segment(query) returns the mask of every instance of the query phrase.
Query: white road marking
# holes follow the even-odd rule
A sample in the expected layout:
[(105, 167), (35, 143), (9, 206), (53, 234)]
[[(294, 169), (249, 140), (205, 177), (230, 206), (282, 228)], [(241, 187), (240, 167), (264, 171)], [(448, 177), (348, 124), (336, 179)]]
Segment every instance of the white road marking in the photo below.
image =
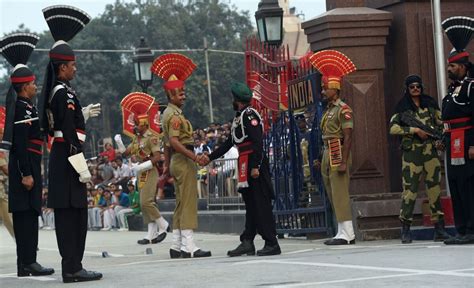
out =
[(353, 269), (368, 270), (377, 271), (400, 272), (410, 273), (427, 274), (444, 275), (451, 276), (466, 277), (470, 277), (474, 278), (474, 274), (461, 273), (452, 271), (423, 270), (418, 269), (414, 269), (391, 267), (386, 267), (368, 266), (362, 265), (340, 264), (329, 263), (311, 262), (303, 262), (280, 260), (256, 260), (252, 261), (247, 261), (235, 263), (232, 265), (253, 264), (259, 264), (263, 263), (272, 264), (295, 265), (312, 266), (325, 267), (338, 268)]
[(326, 284), (330, 284), (341, 283), (359, 281), (369, 280), (373, 280), (389, 278), (396, 278), (414, 276), (423, 275), (428, 273), (415, 273), (409, 274), (403, 273), (405, 274), (398, 274), (379, 276), (368, 277), (354, 278), (338, 280), (325, 281), (315, 282), (300, 283), (292, 284), (281, 285), (269, 286), (272, 287), (299, 287), (310, 286)]
[(283, 253), (281, 254), (287, 255), (296, 254), (300, 253), (309, 252), (317, 250), (319, 250), (322, 248), (315, 248), (313, 249), (307, 249), (299, 250), (288, 252)]
[[(102, 256), (102, 252), (88, 251), (87, 250), (83, 253), (86, 254), (98, 256)], [(58, 252), (59, 254), (59, 250), (55, 248), (40, 248), (40, 251), (49, 251)], [(121, 254), (107, 253), (112, 257), (125, 257), (125, 255)]]
[(10, 273), (6, 274), (0, 274), (0, 279), (3, 278), (16, 278), (20, 280), (24, 280), (24, 279), (40, 281), (44, 282), (45, 281), (56, 281), (57, 279), (51, 277), (43, 276), (33, 276), (21, 277), (17, 277), (17, 274), (15, 273)]
[(110, 265), (106, 267), (109, 267), (128, 266), (144, 264), (156, 263), (171, 262), (182, 261), (201, 260), (211, 259), (224, 258), (228, 258), (228, 256), (211, 256), (213, 257), (193, 258), (185, 258), (169, 259), (155, 260), (141, 261), (125, 263), (114, 265)]

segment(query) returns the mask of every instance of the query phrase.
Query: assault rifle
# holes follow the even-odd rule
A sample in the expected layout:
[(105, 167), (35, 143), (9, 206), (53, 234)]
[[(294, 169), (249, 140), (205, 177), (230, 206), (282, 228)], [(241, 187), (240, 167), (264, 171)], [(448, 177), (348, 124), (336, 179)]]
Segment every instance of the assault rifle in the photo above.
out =
[(432, 138), (435, 140), (442, 140), (443, 138), (443, 134), (432, 127), (425, 124), (424, 124), (411, 113), (409, 111), (405, 111), (401, 113), (400, 114), (401, 118), (401, 122), (407, 126), (414, 127), (418, 128), (422, 130)]

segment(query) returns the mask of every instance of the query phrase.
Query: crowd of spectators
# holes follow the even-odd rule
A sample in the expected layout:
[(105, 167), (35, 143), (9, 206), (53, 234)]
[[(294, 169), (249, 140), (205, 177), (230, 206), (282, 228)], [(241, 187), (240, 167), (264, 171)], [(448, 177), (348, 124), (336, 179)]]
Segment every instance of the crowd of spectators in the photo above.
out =
[[(88, 203), (88, 226), (90, 230), (98, 230), (107, 231), (111, 230), (128, 231), (127, 215), (140, 214), (139, 194), (136, 185), (136, 176), (133, 168), (139, 164), (135, 156), (125, 158), (116, 150), (111, 142), (106, 142), (102, 151), (97, 156), (87, 160), (92, 177), (91, 183), (87, 183)], [(211, 179), (211, 189), (209, 183), (209, 178), (217, 179), (221, 182), (228, 182), (234, 178), (231, 172), (235, 169), (235, 162), (238, 157), (237, 149), (233, 148), (222, 158), (234, 160), (225, 165), (217, 165), (220, 167), (200, 167), (197, 176), (198, 193), (200, 198), (206, 198), (210, 192), (220, 189), (232, 190), (233, 183), (228, 183), (224, 187), (220, 187)], [(196, 155), (208, 154), (218, 148), (230, 135), (231, 122), (222, 124), (212, 124), (204, 129), (196, 129), (193, 134), (194, 142), (194, 151)], [(54, 214), (51, 208), (47, 208), (47, 187), (43, 191), (43, 212), (40, 218), (40, 226), (44, 229), (54, 229)], [(159, 182), (157, 186), (157, 194), (156, 199), (170, 199), (174, 198), (173, 178), (170, 177)], [(162, 153), (162, 159), (158, 162), (156, 167), (161, 175), (163, 170), (164, 156)]]

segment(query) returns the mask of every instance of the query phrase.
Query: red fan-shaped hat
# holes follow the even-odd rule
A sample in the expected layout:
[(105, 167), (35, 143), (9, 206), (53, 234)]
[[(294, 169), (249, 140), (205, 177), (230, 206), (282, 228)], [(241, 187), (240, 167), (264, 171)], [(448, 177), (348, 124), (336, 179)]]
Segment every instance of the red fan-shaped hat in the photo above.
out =
[(340, 90), (341, 83), (342, 77), (356, 70), (356, 68), (354, 64), (347, 56), (340, 52), (335, 50), (324, 50), (316, 53), (310, 56), (309, 60), (312, 65), (323, 75), (322, 79), (323, 85), (327, 88), (337, 89)]
[(184, 82), (192, 73), (196, 67), (196, 66), (191, 59), (181, 54), (175, 53), (168, 53), (161, 56), (155, 59), (150, 69), (156, 75), (165, 80), (165, 82), (163, 86), (165, 90), (181, 89), (184, 85)]
[(123, 120), (123, 127), (124, 133), (129, 136), (133, 136), (133, 130), (136, 121), (140, 124), (149, 124), (149, 117), (148, 112), (152, 106), (155, 102), (155, 98), (145, 93), (137, 92), (132, 92), (123, 98), (120, 104), (122, 108)]
[(0, 129), (3, 133), (4, 126), (5, 127), (6, 111), (5, 106), (0, 106)]

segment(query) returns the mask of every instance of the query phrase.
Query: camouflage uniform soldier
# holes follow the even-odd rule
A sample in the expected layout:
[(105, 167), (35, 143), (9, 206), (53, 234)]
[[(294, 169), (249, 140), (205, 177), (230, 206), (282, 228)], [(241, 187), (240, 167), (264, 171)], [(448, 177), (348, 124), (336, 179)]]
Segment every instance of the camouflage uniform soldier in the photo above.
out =
[(197, 218), (197, 166), (195, 162), (199, 159), (194, 153), (193, 140), (192, 136), (193, 130), (191, 123), (185, 118), (182, 109), (186, 98), (185, 94), (184, 83), (197, 66), (188, 58), (178, 53), (169, 53), (159, 57), (154, 61), (151, 69), (156, 75), (165, 80), (163, 87), (167, 95), (168, 101), (168, 106), (163, 114), (163, 125), (165, 145), (164, 150), (165, 154), (164, 177), (171, 175), (175, 181), (176, 207), (173, 216), (173, 242), (170, 251), (170, 258), (210, 257), (212, 252), (201, 250), (194, 242), (193, 232), (197, 227), (198, 223)]
[(422, 79), (417, 75), (411, 75), (406, 78), (405, 82), (406, 88), (404, 97), (400, 101), (397, 106), (396, 112), (392, 117), (390, 121), (390, 135), (401, 135), (402, 161), (402, 171), (403, 189), (401, 209), (399, 218), (402, 223), (402, 232), (401, 239), (404, 244), (412, 242), (410, 228), (413, 218), (413, 212), (417, 196), (421, 175), (425, 173), (425, 180), (431, 215), (431, 220), (435, 225), (434, 241), (441, 241), (449, 237), (444, 228), (444, 214), (441, 209), (440, 196), (441, 191), (440, 187), (441, 169), (440, 163), (433, 139), (424, 131), (419, 128), (410, 126), (410, 123), (405, 123), (401, 116), (405, 113), (410, 114), (424, 124), (437, 130), (441, 133), (442, 129), (441, 114), (439, 107), (433, 98), (423, 93)]
[(335, 50), (324, 50), (314, 54), (310, 58), (310, 62), (322, 73), (322, 94), (327, 101), (328, 105), (321, 122), (322, 138), (324, 143), (324, 148), (321, 165), (321, 173), (325, 189), (334, 211), (338, 225), (338, 231), (334, 238), (323, 242), (327, 245), (340, 245), (355, 244), (355, 235), (353, 227), (349, 191), (349, 172), (351, 164), (350, 150), (352, 141), (353, 119), (352, 109), (340, 99), (340, 94), (342, 77), (356, 70), (355, 66), (347, 56)]

